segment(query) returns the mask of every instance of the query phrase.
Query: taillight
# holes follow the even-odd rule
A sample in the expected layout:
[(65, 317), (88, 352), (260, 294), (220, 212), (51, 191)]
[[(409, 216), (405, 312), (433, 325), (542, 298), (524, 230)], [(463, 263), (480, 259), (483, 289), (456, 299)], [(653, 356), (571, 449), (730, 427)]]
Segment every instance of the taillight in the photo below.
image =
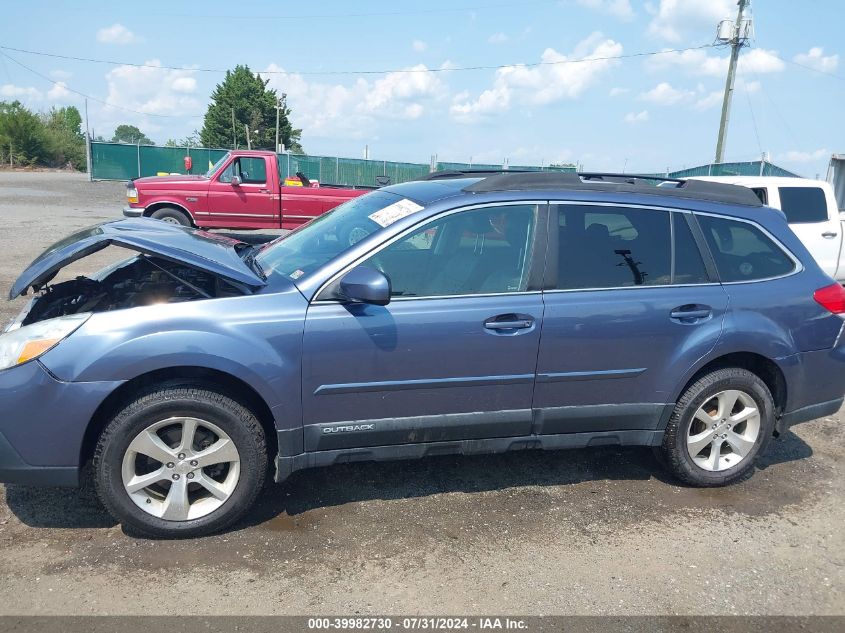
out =
[(819, 289), (815, 291), (813, 297), (815, 301), (834, 314), (845, 314), (845, 288), (837, 282)]

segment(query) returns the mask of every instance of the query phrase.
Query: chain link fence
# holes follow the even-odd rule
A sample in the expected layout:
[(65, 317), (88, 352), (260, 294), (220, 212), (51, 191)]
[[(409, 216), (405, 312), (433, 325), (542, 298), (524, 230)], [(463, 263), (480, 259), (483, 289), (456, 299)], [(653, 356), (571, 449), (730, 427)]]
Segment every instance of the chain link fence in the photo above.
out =
[[(393, 184), (418, 179), (433, 171), (471, 169), (502, 169), (504, 165), (449, 162), (417, 163), (292, 154), (279, 154), (279, 165), (281, 178), (293, 177), (298, 173), (304, 174), (308, 179), (322, 183), (352, 186), (376, 186), (385, 182)], [(223, 149), (151, 146), (103, 142), (91, 142), (91, 180), (129, 180), (133, 178), (169, 174), (185, 174), (184, 158), (190, 156), (192, 160), (192, 174), (203, 174), (229, 150)], [(575, 168), (516, 166), (510, 169), (573, 171)]]

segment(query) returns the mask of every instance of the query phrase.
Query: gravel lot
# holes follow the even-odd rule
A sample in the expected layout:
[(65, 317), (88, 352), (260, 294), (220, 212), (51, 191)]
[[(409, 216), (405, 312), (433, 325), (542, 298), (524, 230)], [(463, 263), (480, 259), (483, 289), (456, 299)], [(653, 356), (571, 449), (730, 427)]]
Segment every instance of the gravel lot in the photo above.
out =
[[(227, 534), (189, 541), (143, 540), (126, 535), (91, 497), (73, 491), (0, 485), (0, 614), (370, 614), (374, 613), (479, 614), (845, 614), (845, 437), (840, 414), (797, 427), (773, 445), (752, 478), (731, 488), (711, 490), (685, 488), (668, 478), (646, 449), (603, 448), (576, 452), (531, 452), (468, 458), (446, 457), (406, 463), (346, 465), (298, 473), (284, 485), (269, 487), (247, 520)], [(90, 183), (80, 174), (0, 172), (0, 216), (3, 222), (0, 281), (4, 294), (24, 266), (50, 243), (84, 226), (119, 216), (123, 201), (123, 183)], [(76, 263), (64, 276), (94, 271), (116, 256), (107, 252)], [(23, 303), (20, 299), (0, 306), (1, 321), (11, 318)]]

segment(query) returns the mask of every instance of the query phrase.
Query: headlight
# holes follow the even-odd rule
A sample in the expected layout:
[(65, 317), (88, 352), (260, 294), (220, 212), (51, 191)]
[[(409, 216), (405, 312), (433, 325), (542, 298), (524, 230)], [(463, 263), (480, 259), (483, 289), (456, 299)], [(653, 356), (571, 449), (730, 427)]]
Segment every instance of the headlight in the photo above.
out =
[(129, 203), (138, 203), (138, 193), (136, 187), (128, 187), (126, 191), (127, 199)]
[(14, 366), (36, 358), (46, 352), (68, 336), (79, 327), (90, 317), (92, 313), (83, 313), (50, 319), (9, 331), (0, 336), (0, 370)]

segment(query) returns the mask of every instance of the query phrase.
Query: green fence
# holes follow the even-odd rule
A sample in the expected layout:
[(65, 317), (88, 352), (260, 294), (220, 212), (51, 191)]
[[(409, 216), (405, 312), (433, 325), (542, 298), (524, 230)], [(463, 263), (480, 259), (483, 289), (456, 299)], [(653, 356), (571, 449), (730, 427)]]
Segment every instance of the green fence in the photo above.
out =
[(745, 162), (716, 163), (669, 172), (668, 176), (674, 178), (683, 178), (697, 176), (769, 176), (796, 177), (800, 176), (767, 161), (748, 161)]
[[(133, 178), (161, 174), (184, 173), (184, 157), (191, 156), (193, 165), (192, 174), (204, 174), (209, 167), (229, 150), (222, 149), (167, 147), (99, 142), (91, 142), (92, 169), (91, 180), (128, 180)], [(389, 183), (399, 183), (423, 177), (432, 171), (431, 163), (416, 163), (291, 154), (279, 154), (279, 164), (282, 177), (294, 176), (298, 173), (302, 173), (311, 180), (327, 184), (336, 184), (352, 186), (376, 186), (386, 178)], [(433, 170), (502, 169), (503, 165), (448, 162), (437, 162)], [(510, 169), (558, 171), (574, 171), (575, 168), (516, 166)]]
[(185, 156), (192, 156), (193, 173), (205, 173), (211, 165), (226, 153), (226, 149), (188, 148), (164, 147), (115, 143), (91, 142), (92, 175), (92, 180), (126, 180), (137, 177), (152, 176), (162, 173), (185, 173), (183, 160)]
[[(92, 180), (126, 180), (141, 176), (151, 176), (163, 173), (184, 173), (184, 156), (191, 156), (195, 175), (204, 172), (229, 150), (222, 149), (165, 147), (114, 143), (91, 142)], [(311, 179), (322, 183), (355, 186), (376, 186), (385, 178), (392, 184), (421, 178), (432, 171), (431, 163), (416, 163), (291, 154), (279, 154), (281, 177), (295, 176), (299, 172)], [(767, 161), (751, 161), (703, 165), (656, 175), (677, 178), (697, 176), (774, 176), (795, 177), (799, 176)], [(436, 162), (433, 170), (502, 169), (503, 165), (453, 162)], [(510, 165), (508, 169), (574, 172), (574, 167), (546, 167)]]

